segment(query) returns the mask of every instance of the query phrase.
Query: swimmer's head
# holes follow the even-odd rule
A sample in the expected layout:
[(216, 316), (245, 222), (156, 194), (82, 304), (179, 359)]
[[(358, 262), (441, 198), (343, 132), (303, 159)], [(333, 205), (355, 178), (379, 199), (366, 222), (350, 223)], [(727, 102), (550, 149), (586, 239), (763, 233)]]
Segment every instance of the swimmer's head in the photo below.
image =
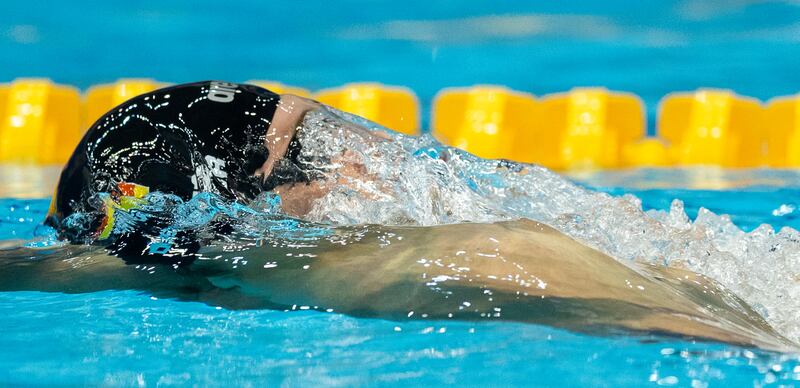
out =
[[(95, 124), (75, 151), (63, 172), (46, 223), (57, 229), (62, 236), (78, 243), (98, 238), (108, 226), (108, 202), (96, 199), (104, 194), (115, 200), (127, 196), (119, 191), (119, 183), (133, 183), (147, 187), (150, 191), (176, 195), (186, 201), (201, 191), (211, 191), (227, 200), (250, 200), (265, 192), (290, 187), (302, 187), (326, 180), (336, 183), (336, 169), (347, 164), (338, 145), (321, 143), (345, 139), (356, 133), (366, 139), (371, 136), (367, 130), (342, 117), (341, 113), (312, 100), (291, 95), (259, 94), (260, 103), (274, 104), (269, 117), (257, 117), (248, 123), (247, 129), (261, 127), (263, 132), (245, 132), (249, 140), (234, 142), (229, 140), (217, 141), (218, 128), (242, 128), (236, 122), (226, 122), (228, 105), (210, 105), (189, 115), (182, 110), (170, 113), (169, 108), (185, 109), (186, 105), (176, 104), (184, 92), (193, 93), (190, 85), (184, 88), (152, 92), (151, 97), (169, 93), (174, 104), (155, 111), (147, 110), (148, 104), (129, 105), (125, 115), (109, 116)], [(226, 147), (232, 157), (214, 156), (211, 147)], [(310, 118), (311, 127), (325, 127), (328, 132), (304, 131), (305, 120)], [(194, 118), (194, 122), (173, 123), (169, 117), (182, 117), (188, 120)], [(298, 196), (294, 201), (311, 201), (314, 199)], [(252, 102), (243, 113), (252, 113)], [(318, 135), (324, 137), (323, 142), (316, 139)], [(311, 145), (306, 153), (304, 143)], [(136, 123), (142, 117), (148, 120)]]

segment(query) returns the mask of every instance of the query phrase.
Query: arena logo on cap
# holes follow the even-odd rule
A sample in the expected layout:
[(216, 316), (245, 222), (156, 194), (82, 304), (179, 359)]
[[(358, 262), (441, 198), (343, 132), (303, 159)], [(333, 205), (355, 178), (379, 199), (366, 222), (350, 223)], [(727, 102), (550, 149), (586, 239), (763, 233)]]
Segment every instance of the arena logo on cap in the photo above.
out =
[(211, 81), (208, 95), (208, 99), (216, 102), (227, 103), (233, 101), (238, 85), (233, 83), (220, 82), (216, 81)]

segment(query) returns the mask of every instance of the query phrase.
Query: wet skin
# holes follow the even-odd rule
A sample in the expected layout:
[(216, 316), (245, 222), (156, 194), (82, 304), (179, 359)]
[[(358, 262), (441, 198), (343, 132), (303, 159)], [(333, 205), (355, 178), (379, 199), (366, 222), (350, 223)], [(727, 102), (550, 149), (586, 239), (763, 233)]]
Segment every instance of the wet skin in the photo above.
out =
[(505, 320), (537, 323), (598, 334), (629, 331), (693, 337), (779, 350), (796, 349), (743, 302), (707, 278), (688, 271), (634, 263), (626, 265), (580, 243), (543, 224), (524, 220), (491, 224), (464, 224), (429, 227), (384, 227), (338, 228), (333, 236), (306, 244), (268, 238), (232, 252), (229, 247), (237, 243), (229, 239), (202, 249), (203, 258), (178, 271), (168, 266), (131, 266), (95, 247), (71, 246), (50, 251), (14, 248), (0, 253), (0, 289), (82, 292), (110, 289), (140, 289), (158, 296), (200, 301), (229, 308), (271, 308), (289, 310), (303, 306), (360, 316), (400, 320), (412, 319)]
[[(254, 175), (266, 179), (272, 173), (275, 166), (287, 153), (289, 144), (298, 131), (302, 130), (302, 122), (306, 115), (312, 111), (328, 109), (325, 105), (313, 100), (289, 94), (282, 94), (271, 124), (267, 131), (265, 146), (269, 151), (269, 157)], [(281, 197), (282, 209), (286, 214), (293, 217), (302, 218), (311, 210), (314, 201), (322, 197), (329, 192), (332, 185), (343, 185), (352, 179), (357, 179), (365, 177), (366, 171), (363, 165), (351, 163), (347, 154), (331, 162), (339, 166), (338, 171), (339, 180), (335, 182), (329, 182), (323, 183), (318, 181), (284, 184), (276, 187), (273, 192)], [(375, 131), (370, 131), (356, 124), (342, 120), (338, 123), (345, 129), (356, 134), (365, 142), (374, 142), (387, 141), (391, 139), (387, 134)]]

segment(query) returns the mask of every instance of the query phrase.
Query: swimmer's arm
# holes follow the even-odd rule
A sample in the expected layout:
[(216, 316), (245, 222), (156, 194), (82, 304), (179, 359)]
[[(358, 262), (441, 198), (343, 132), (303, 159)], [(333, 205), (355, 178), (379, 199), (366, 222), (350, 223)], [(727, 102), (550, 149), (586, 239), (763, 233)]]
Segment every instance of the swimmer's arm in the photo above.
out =
[[(343, 117), (334, 109), (315, 101), (292, 95), (281, 95), (281, 100), (272, 123), (267, 133), (266, 146), (269, 151), (269, 157), (262, 167), (254, 174), (265, 180), (273, 170), (276, 164), (287, 152), (289, 144), (296, 133), (302, 126), (303, 121), (309, 112), (316, 112), (322, 118), (335, 120), (335, 126), (359, 136), (359, 142), (370, 143), (393, 141), (387, 132), (368, 129)], [(375, 180), (368, 174), (362, 160), (346, 149), (342, 154), (331, 158), (330, 165), (339, 165), (334, 178), (324, 182), (319, 181), (283, 184), (272, 190), (281, 197), (283, 211), (292, 216), (302, 218), (313, 208), (314, 201), (323, 197), (334, 187), (344, 186), (362, 193), (368, 198), (374, 197), (376, 193), (366, 193), (360, 186), (359, 182)]]
[(271, 123), (266, 133), (265, 146), (269, 152), (268, 160), (255, 172), (255, 176), (261, 176), (264, 180), (270, 175), (276, 163), (286, 155), (291, 141), (300, 128), (306, 115), (310, 112), (318, 110), (334, 116), (351, 131), (360, 135), (366, 142), (386, 141), (391, 139), (388, 134), (378, 131), (371, 131), (361, 126), (351, 122), (337, 115), (326, 106), (314, 100), (309, 99), (289, 94), (282, 94)]
[(282, 94), (270, 125), (267, 131), (265, 142), (265, 146), (269, 152), (268, 160), (255, 172), (255, 176), (261, 176), (264, 180), (270, 175), (276, 163), (286, 155), (289, 144), (302, 124), (305, 115), (309, 112), (322, 107), (320, 103), (310, 99), (304, 98), (290, 94)]
[[(263, 298), (265, 302), (297, 309), (307, 306), (360, 316), (372, 316), (401, 320), (415, 318), (476, 320), (488, 318), (549, 324), (579, 330), (595, 327), (624, 327), (636, 330), (671, 332), (740, 343), (752, 343), (752, 339), (736, 331), (725, 330), (731, 323), (719, 324), (719, 320), (736, 322), (752, 332), (773, 333), (768, 326), (730, 309), (726, 302), (697, 291), (703, 287), (712, 288), (713, 284), (694, 282), (697, 277), (687, 272), (686, 291), (677, 293), (673, 286), (653, 277), (642, 276), (639, 272), (544, 225), (529, 221), (518, 221), (499, 224), (465, 224), (426, 228), (398, 228), (367, 234), (347, 245), (322, 243), (310, 251), (284, 248), (260, 248), (247, 254), (249, 263), (208, 276), (211, 283), (223, 288), (238, 288), (251, 299)], [(701, 310), (713, 304), (720, 307), (713, 316)], [(698, 300), (674, 297), (681, 294), (698, 296)], [(230, 260), (222, 266), (230, 269)], [(213, 264), (197, 262), (198, 266)]]

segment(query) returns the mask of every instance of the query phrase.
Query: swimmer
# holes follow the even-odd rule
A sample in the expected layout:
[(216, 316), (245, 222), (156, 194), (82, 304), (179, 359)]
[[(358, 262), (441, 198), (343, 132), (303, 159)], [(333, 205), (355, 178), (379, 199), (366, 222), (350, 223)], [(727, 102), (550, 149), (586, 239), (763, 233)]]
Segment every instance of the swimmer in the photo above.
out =
[[(604, 328), (669, 333), (774, 348), (788, 347), (787, 342), (740, 300), (727, 294), (710, 280), (687, 271), (622, 263), (547, 226), (530, 220), (486, 224), (472, 223), (426, 227), (373, 226), (351, 243), (323, 239), (307, 251), (297, 251), (297, 244), (253, 245), (244, 253), (220, 244), (201, 244), (196, 236), (184, 236), (165, 247), (156, 244), (159, 230), (174, 220), (154, 218), (137, 228), (113, 235), (115, 210), (141, 207), (147, 193), (158, 191), (188, 200), (199, 193), (211, 192), (226, 200), (247, 203), (267, 191), (280, 195), (282, 212), (301, 219), (332, 185), (348, 185), (347, 178), (320, 185), (322, 173), (298, 156), (313, 140), (302, 136), (304, 117), (329, 110), (315, 101), (291, 95), (279, 95), (255, 86), (208, 81), (170, 87), (134, 98), (107, 113), (88, 130), (63, 171), (46, 223), (74, 243), (99, 242), (101, 247), (77, 244), (54, 251), (51, 260), (30, 261), (27, 249), (0, 251), (0, 288), (81, 291), (124, 288), (145, 289), (156, 294), (236, 308), (312, 306), (355, 315), (402, 319), (413, 318), (481, 320), (492, 318), (548, 324), (578, 330)], [(378, 133), (334, 117), (337, 134), (368, 142), (392, 141)], [(338, 170), (336, 176), (369, 178), (363, 166), (345, 157), (327, 162)], [(141, 262), (168, 263), (172, 260), (181, 271), (148, 269), (147, 273), (127, 264)], [(237, 236), (226, 236), (224, 230), (210, 239), (237, 244)], [(32, 267), (38, 267), (37, 276), (26, 276)], [(387, 235), (402, 237), (385, 244)], [(230, 267), (243, 259), (250, 264)], [(339, 227), (335, 233), (351, 233)]]
[[(168, 87), (135, 97), (110, 111), (90, 127), (64, 168), (52, 202), (46, 223), (56, 229), (61, 236), (75, 242), (86, 242), (109, 239), (114, 220), (113, 213), (115, 207), (132, 207), (147, 193), (156, 191), (174, 195), (186, 201), (199, 192), (213, 193), (226, 200), (248, 202), (267, 190), (280, 194), (284, 209), (289, 215), (300, 216), (308, 209), (311, 200), (325, 194), (307, 185), (312, 178), (308, 169), (300, 167), (297, 158), (301, 145), (295, 136), (307, 112), (324, 108), (319, 102), (289, 94), (280, 95), (256, 86), (213, 81), (206, 81)], [(120, 256), (159, 255), (169, 249), (180, 253), (175, 247), (143, 250), (141, 245), (149, 243), (140, 231), (131, 231), (114, 243)], [(166, 224), (170, 220), (148, 220), (151, 227)]]

